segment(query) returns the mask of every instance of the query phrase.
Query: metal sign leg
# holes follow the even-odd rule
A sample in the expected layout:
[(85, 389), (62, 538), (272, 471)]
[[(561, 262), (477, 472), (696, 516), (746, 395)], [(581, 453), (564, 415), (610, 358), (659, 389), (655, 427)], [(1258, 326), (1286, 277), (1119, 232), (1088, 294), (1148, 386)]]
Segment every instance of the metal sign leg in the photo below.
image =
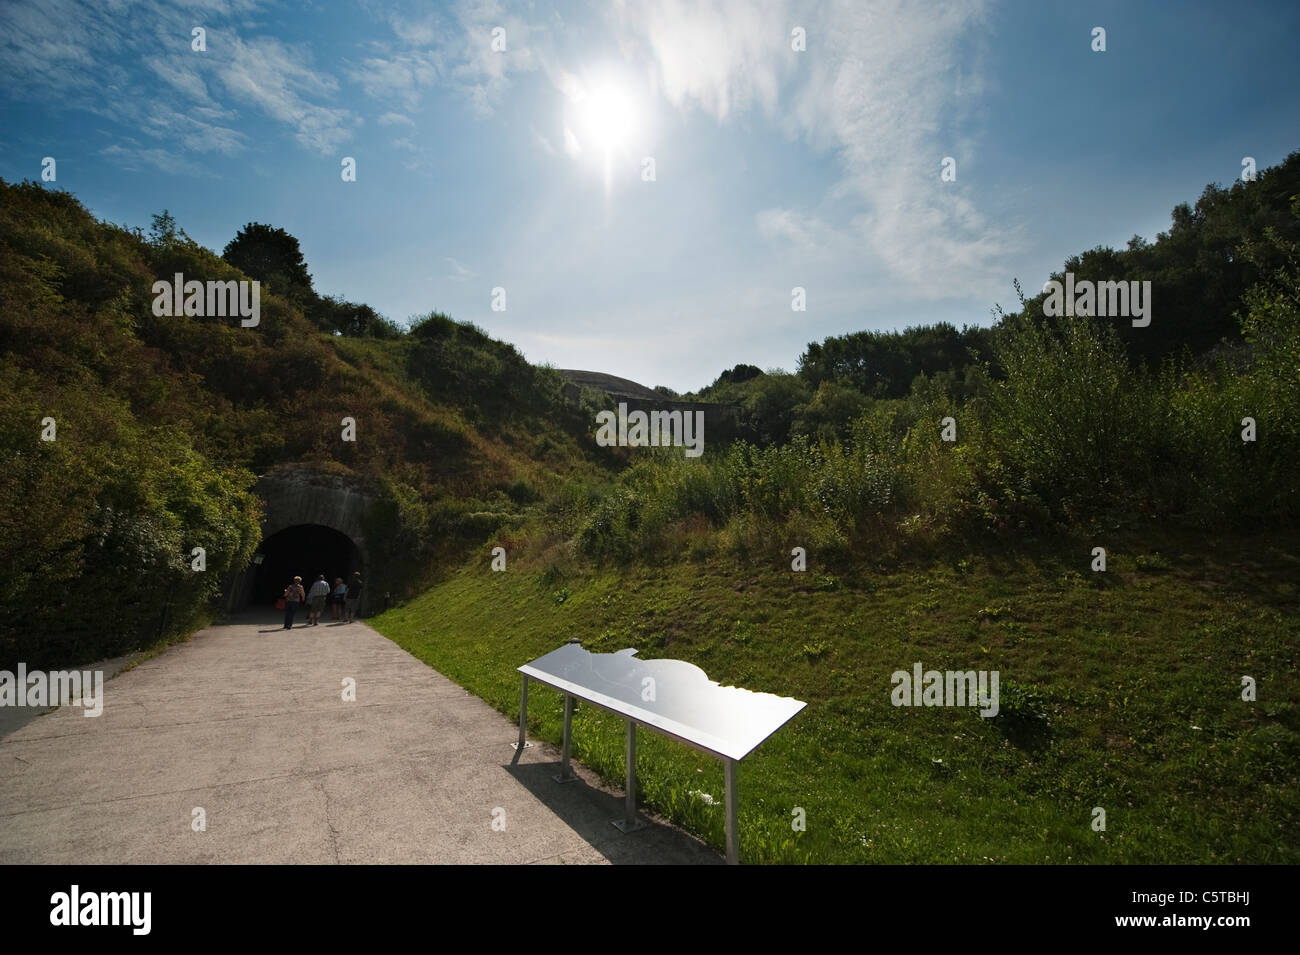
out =
[(560, 773), (554, 777), (558, 783), (568, 783), (576, 781), (579, 777), (572, 771), (570, 766), (572, 723), (572, 717), (574, 706), (574, 696), (566, 693), (564, 697), (564, 717), (562, 747), (562, 757)]
[(528, 674), (523, 674), (522, 679), (521, 701), (519, 721), (519, 732), (518, 741), (512, 745), (516, 752), (512, 762), (517, 762), (523, 750), (532, 745), (526, 741), (528, 688), (529, 680)]
[(726, 829), (726, 857), (727, 863), (732, 865), (739, 864), (737, 801), (738, 797), (736, 787), (736, 760), (728, 758), (724, 760)]
[(625, 818), (612, 823), (624, 833), (634, 832), (647, 826), (638, 816), (636, 809), (636, 724), (632, 719), (626, 719), (626, 775)]

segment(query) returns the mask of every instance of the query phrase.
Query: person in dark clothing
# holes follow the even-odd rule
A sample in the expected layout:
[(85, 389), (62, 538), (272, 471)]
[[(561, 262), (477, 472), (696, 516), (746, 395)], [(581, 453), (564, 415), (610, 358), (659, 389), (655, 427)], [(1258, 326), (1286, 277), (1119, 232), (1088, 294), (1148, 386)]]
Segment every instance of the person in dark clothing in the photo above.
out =
[(346, 622), (353, 622), (354, 618), (358, 611), (360, 598), (363, 587), (363, 581), (360, 572), (356, 571), (348, 585), (346, 597)]
[(335, 578), (335, 584), (330, 596), (330, 601), (332, 616), (334, 620), (342, 620), (346, 598), (347, 586), (342, 577)]

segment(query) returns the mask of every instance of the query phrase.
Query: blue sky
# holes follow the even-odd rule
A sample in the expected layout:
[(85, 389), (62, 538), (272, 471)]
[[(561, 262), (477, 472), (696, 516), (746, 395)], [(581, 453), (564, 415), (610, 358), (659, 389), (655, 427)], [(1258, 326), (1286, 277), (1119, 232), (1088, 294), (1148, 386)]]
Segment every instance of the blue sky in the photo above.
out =
[[(103, 219), (148, 228), (151, 214), (167, 207), (194, 239), (218, 251), (248, 221), (268, 222), (298, 236), (318, 291), (368, 303), (399, 323), (435, 309), (478, 324), (537, 362), (599, 370), (683, 390), (701, 387), (736, 362), (792, 369), (807, 343), (838, 333), (940, 322), (988, 324), (992, 304), (1014, 305), (1013, 276), (1031, 293), (1072, 253), (1166, 230), (1174, 203), (1195, 200), (1207, 182), (1231, 183), (1248, 155), (1263, 169), (1300, 147), (1300, 5), (1292, 3), (896, 2), (324, 3), (288, 6), (240, 0), (180, 4), (47, 1), (0, 5), (0, 177), (40, 179), (42, 157), (57, 159), (57, 181)], [(791, 288), (806, 288), (807, 311), (791, 311)], [(342, 157), (356, 159), (357, 181), (341, 180)], [(956, 159), (956, 181), (940, 181), (943, 157)], [(1106, 28), (1106, 52), (1091, 50), (1093, 27)], [(206, 30), (206, 52), (191, 49), (193, 27)], [(506, 311), (491, 310), (493, 288), (506, 289)], [(654, 157), (655, 181), (643, 181), (644, 157)], [(806, 50), (792, 50), (794, 28), (805, 30)], [(505, 52), (493, 51), (494, 29), (504, 29)]]

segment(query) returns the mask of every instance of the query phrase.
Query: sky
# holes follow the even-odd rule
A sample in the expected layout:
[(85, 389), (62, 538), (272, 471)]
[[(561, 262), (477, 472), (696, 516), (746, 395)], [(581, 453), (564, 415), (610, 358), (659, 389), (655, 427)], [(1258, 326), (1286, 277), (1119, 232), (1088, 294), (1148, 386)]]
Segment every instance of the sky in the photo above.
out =
[(438, 310), (512, 343), (532, 362), (607, 372), (648, 384), (695, 391), (738, 362), (793, 371), (807, 344), (833, 335), (927, 324), (990, 324), (993, 306), (1016, 307), (1013, 278), (1031, 295), (1074, 253), (1168, 230), (1172, 206), (1240, 177), (1244, 156), (1263, 169), (1300, 147), (1300, 4), (1250, 2), (782, 2), (388, 2), (281, 4), (236, 0), (185, 3), (0, 2), (0, 178), (40, 180), (45, 156), (56, 159), (54, 187), (71, 191), (99, 218), (147, 230), (153, 214), (167, 208), (192, 238), (217, 252), (248, 222), (270, 223), (298, 237), (317, 291), (366, 303), (400, 324)]

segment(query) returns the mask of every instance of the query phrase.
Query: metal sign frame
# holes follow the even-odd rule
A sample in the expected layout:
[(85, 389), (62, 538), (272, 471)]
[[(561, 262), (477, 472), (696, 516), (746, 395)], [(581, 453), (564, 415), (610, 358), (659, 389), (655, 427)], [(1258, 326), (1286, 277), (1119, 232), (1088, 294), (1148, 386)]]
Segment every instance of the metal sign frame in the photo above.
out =
[[(702, 752), (720, 758), (724, 763), (727, 863), (739, 863), (738, 824), (737, 763), (807, 705), (803, 701), (731, 687), (721, 687), (696, 666), (680, 660), (639, 660), (634, 648), (603, 655), (587, 651), (575, 640), (517, 669), (522, 675), (519, 733), (515, 761), (526, 745), (528, 691), (530, 679), (564, 693), (564, 718), (560, 773), (554, 777), (561, 784), (578, 779), (570, 767), (573, 705), (576, 698), (625, 719), (625, 816), (613, 824), (625, 833), (646, 827), (636, 810), (636, 730), (638, 723)], [(674, 712), (656, 704), (655, 694), (648, 698), (640, 689), (642, 679), (663, 679), (676, 695)], [(575, 670), (604, 685), (601, 691), (574, 679)]]

